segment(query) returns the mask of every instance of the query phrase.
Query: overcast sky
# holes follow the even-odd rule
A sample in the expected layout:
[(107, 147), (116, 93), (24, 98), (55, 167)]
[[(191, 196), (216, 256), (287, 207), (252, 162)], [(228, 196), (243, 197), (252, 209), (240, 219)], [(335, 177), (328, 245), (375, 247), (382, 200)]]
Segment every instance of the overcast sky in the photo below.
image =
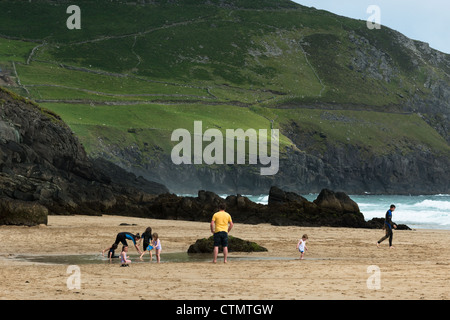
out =
[(298, 3), (307, 6), (325, 10), (344, 16), (364, 20), (366, 20), (372, 15), (366, 11), (370, 5), (376, 5), (380, 8), (381, 18), (381, 24), (400, 32), (412, 39), (429, 43), (431, 47), (446, 53), (450, 54), (450, 0), (292, 0)]

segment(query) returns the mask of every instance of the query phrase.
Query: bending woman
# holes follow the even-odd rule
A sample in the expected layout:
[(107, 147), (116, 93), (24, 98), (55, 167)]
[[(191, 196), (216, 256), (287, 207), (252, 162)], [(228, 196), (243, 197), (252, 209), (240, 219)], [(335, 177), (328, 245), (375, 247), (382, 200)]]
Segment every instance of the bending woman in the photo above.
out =
[(117, 245), (120, 243), (119, 242), (128, 247), (128, 245), (127, 240), (131, 240), (133, 243), (136, 249), (139, 253), (139, 254), (143, 254), (142, 253), (137, 244), (137, 242), (140, 238), (140, 237), (139, 233), (135, 235), (129, 232), (120, 232), (122, 233), (118, 233), (116, 237), (115, 244)]

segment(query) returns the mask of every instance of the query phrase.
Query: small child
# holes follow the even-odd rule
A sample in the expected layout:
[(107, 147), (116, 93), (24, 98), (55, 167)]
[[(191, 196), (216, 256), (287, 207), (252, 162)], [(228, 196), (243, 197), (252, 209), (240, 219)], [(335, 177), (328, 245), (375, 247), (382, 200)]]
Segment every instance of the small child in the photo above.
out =
[(157, 260), (157, 263), (160, 263), (160, 259), (161, 247), (161, 243), (159, 237), (157, 233), (154, 233), (152, 242), (153, 246), (154, 247), (156, 252), (155, 252)]
[(115, 250), (117, 249), (118, 245), (114, 243), (114, 244), (110, 245), (112, 246), (103, 250), (102, 251), (102, 256), (104, 256), (104, 252), (107, 251), (108, 251), (107, 257), (109, 258), (110, 262), (112, 262), (112, 258), (116, 258), (119, 256), (115, 256)]
[[(148, 246), (151, 245), (152, 235), (152, 229), (151, 227), (147, 227), (145, 231), (142, 233), (141, 238), (143, 241), (143, 251), (144, 253), (147, 249), (148, 251)], [(149, 251), (150, 253), (151, 256), (151, 251)], [(140, 240), (139, 241), (140, 243)]]
[(128, 247), (129, 246), (123, 246), (122, 251), (120, 255), (121, 261), (121, 267), (128, 267), (131, 262), (131, 260), (127, 257)]
[(140, 257), (141, 261), (142, 259), (142, 258), (146, 252), (147, 251), (149, 252), (150, 256), (150, 263), (152, 260), (152, 249), (154, 248), (153, 245), (152, 240), (150, 240), (150, 243), (144, 245), (144, 249)]
[(303, 259), (304, 253), (305, 250), (309, 250), (308, 249), (306, 246), (306, 241), (308, 238), (307, 234), (304, 234), (297, 244), (297, 248), (301, 254), (300, 259), (301, 260)]

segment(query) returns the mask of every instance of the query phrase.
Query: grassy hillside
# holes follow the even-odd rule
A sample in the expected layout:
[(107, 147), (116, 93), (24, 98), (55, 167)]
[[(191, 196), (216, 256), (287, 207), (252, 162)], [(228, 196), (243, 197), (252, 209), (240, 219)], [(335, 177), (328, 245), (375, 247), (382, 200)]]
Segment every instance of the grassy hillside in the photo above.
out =
[[(364, 22), (334, 16), (328, 13), (290, 4), (285, 1), (268, 1), (267, 3), (283, 4), (291, 8), (274, 9), (265, 7), (258, 1), (261, 10), (251, 10), (246, 7), (251, 1), (230, 1), (234, 6), (217, 6), (212, 2), (178, 1), (175, 5), (163, 1), (143, 6), (127, 4), (123, 2), (83, 1), (79, 2), (82, 12), (82, 30), (67, 30), (65, 20), (68, 16), (65, 12), (66, 4), (48, 4), (44, 1), (22, 3), (2, 1), (2, 27), (1, 34), (17, 38), (34, 39), (43, 44), (32, 58), (49, 64), (66, 65), (94, 70), (147, 78), (152, 80), (204, 87), (215, 87), (223, 95), (223, 85), (234, 86), (252, 91), (256, 99), (248, 102), (268, 101), (272, 104), (287, 98), (303, 101), (320, 98), (320, 101), (361, 103), (369, 105), (399, 104), (399, 97), (418, 83), (409, 77), (412, 64), (408, 53), (392, 43), (391, 31), (387, 29), (367, 31)], [(392, 68), (399, 70), (398, 75), (388, 83), (355, 73), (348, 65), (354, 51), (360, 45), (351, 42), (348, 36), (349, 30), (380, 46), (392, 61)], [(41, 65), (38, 71), (34, 65), (22, 68), (20, 74), (27, 78), (29, 74), (53, 72), (54, 66), (47, 66), (50, 70)], [(37, 79), (24, 79), (24, 84), (35, 84)], [(270, 96), (263, 94), (268, 90), (278, 93)], [(69, 82), (69, 87), (84, 89)], [(35, 92), (33, 98), (40, 97)]]
[[(367, 154), (410, 153), (419, 145), (435, 154), (450, 155), (447, 133), (449, 108), (446, 93), (450, 85), (450, 56), (427, 49), (421, 43), (405, 41), (397, 32), (384, 27), (380, 30), (367, 30), (365, 22), (337, 16), (327, 12), (301, 6), (287, 0), (131, 1), (71, 1), (81, 8), (82, 30), (68, 30), (66, 24), (68, 3), (41, 1), (0, 1), (0, 84), (37, 102), (60, 115), (80, 138), (89, 154), (105, 156), (125, 165), (143, 168), (156, 165), (174, 144), (170, 139), (171, 132), (178, 128), (192, 128), (194, 120), (202, 120), (204, 128), (218, 128), (223, 131), (229, 128), (281, 128), (281, 150), (292, 149), (302, 150), (319, 157), (325, 153), (330, 144), (357, 146), (366, 150)], [(303, 143), (293, 142), (292, 123), (310, 140)]]

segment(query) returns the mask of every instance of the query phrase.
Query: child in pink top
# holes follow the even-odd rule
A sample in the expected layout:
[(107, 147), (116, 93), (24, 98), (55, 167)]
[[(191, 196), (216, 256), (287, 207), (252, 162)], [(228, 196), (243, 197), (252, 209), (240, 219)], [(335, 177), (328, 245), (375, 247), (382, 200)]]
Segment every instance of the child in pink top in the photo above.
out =
[(123, 267), (130, 266), (127, 264), (131, 263), (131, 260), (127, 257), (128, 247), (129, 246), (123, 246), (122, 251), (120, 255), (122, 265), (121, 263), (122, 268)]
[(157, 233), (154, 233), (153, 236), (153, 241), (152, 239), (153, 247), (154, 247), (157, 260), (157, 263), (160, 263), (160, 255), (162, 247), (161, 248), (161, 243), (159, 237)]

